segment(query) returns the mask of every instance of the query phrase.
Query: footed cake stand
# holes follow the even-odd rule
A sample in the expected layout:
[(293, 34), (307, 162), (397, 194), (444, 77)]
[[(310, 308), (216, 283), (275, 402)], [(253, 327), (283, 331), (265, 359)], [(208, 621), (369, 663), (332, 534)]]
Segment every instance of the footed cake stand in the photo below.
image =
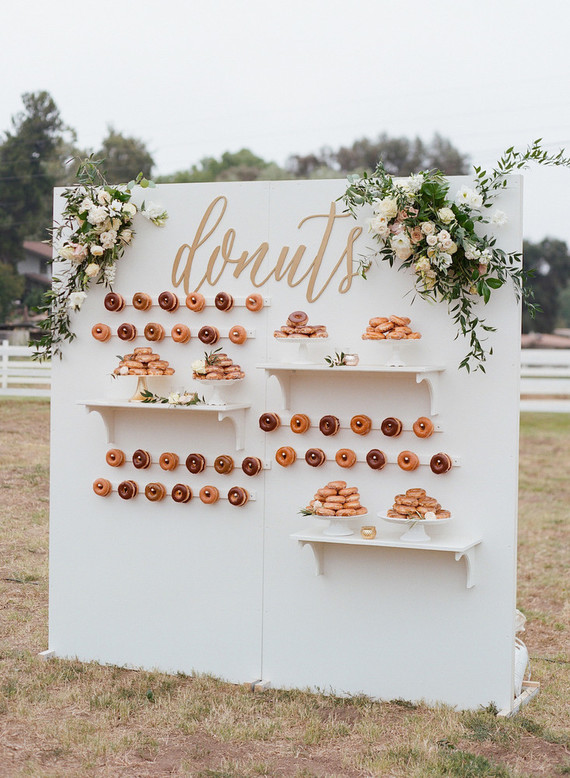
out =
[(442, 525), (450, 522), (452, 517), (443, 519), (416, 519), (396, 518), (390, 517), (379, 512), (378, 517), (387, 522), (398, 524), (407, 528), (403, 535), (400, 536), (400, 540), (412, 542), (424, 542), (432, 540), (426, 531), (426, 526), (431, 527), (437, 525)]

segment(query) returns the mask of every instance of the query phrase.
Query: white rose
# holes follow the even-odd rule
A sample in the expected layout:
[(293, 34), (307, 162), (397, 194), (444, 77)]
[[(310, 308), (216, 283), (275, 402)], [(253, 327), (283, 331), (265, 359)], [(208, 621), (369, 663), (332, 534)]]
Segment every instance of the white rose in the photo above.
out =
[(497, 209), (493, 213), (491, 218), (491, 222), (496, 225), (501, 226), (505, 225), (508, 221), (508, 218), (505, 212)]
[(125, 244), (127, 244), (131, 242), (133, 237), (133, 231), (129, 229), (125, 229), (120, 232), (119, 237), (121, 241)]
[(395, 250), (396, 257), (400, 260), (403, 261), (407, 260), (410, 256), (411, 256), (413, 252), (411, 248), (399, 248)]
[(448, 231), (444, 230), (443, 230), (438, 233), (437, 237), (439, 242), (442, 244), (446, 241), (450, 239), (450, 235)]
[(108, 217), (108, 213), (106, 208), (101, 206), (97, 207), (93, 207), (88, 211), (87, 220), (89, 223), (96, 226), (105, 222)]
[(421, 225), (421, 230), (424, 235), (430, 235), (434, 233), (435, 229), (435, 225), (431, 222), (427, 221), (429, 222), (423, 222)]
[(376, 215), (370, 219), (368, 223), (369, 231), (383, 238), (385, 238), (389, 233), (389, 225), (388, 221), (385, 216), (380, 215)]
[(391, 245), (394, 250), (403, 249), (407, 249), (411, 248), (410, 240), (408, 235), (404, 230), (392, 236), (391, 241)]
[(442, 241), (442, 246), (445, 251), (448, 251), (454, 244), (450, 237)]
[(432, 247), (436, 245), (438, 241), (437, 237), (432, 234), (427, 236), (426, 241), (428, 245)]
[(205, 365), (205, 360), (201, 359), (199, 360), (195, 360), (191, 365), (193, 372), (194, 372), (200, 375), (206, 374)]
[(68, 300), (68, 305), (72, 310), (76, 311), (80, 309), (83, 303), (86, 298), (86, 293), (81, 291), (70, 293)]
[(122, 213), (123, 205), (122, 201), (116, 199), (111, 202), (109, 206), (109, 210), (112, 215), (119, 215)]
[(101, 233), (100, 238), (101, 244), (104, 249), (112, 249), (117, 239), (117, 234), (115, 230), (110, 230), (105, 232)]
[(421, 256), (415, 264), (415, 270), (420, 273), (425, 272), (430, 269), (430, 263), (426, 256)]
[(90, 247), (90, 251), (93, 256), (98, 257), (102, 256), (104, 252), (104, 250), (102, 246), (96, 244)]
[(449, 254), (453, 254), (457, 252), (458, 247), (456, 243), (452, 241), (448, 241), (449, 245), (448, 245), (444, 247)]
[(426, 512), (426, 513), (424, 518), (428, 520), (432, 520), (436, 519), (436, 515), (434, 512), (430, 511)]
[(449, 207), (446, 207), (439, 209), (438, 214), (439, 219), (445, 224), (448, 224), (454, 220), (455, 218), (453, 211)]
[(119, 375), (128, 375), (129, 371), (129, 368), (125, 366), (123, 366), (119, 368)]
[(171, 404), (177, 404), (179, 403), (181, 398), (179, 393), (176, 392), (172, 393), (168, 396), (168, 403)]
[(168, 218), (168, 214), (163, 206), (153, 202), (149, 202), (141, 212), (144, 217), (151, 221), (157, 226), (162, 227)]
[(129, 216), (133, 216), (136, 214), (137, 210), (136, 206), (132, 203), (131, 202), (127, 202), (122, 205), (122, 212), (128, 215)]
[(98, 264), (94, 263), (90, 263), (85, 269), (85, 273), (88, 277), (92, 278), (96, 276), (99, 272), (100, 271), (100, 267)]
[(100, 205), (105, 205), (111, 203), (111, 197), (109, 193), (103, 189), (99, 189), (97, 195), (97, 200)]
[(385, 198), (377, 203), (374, 208), (374, 212), (383, 216), (388, 220), (394, 218), (398, 212), (398, 208), (396, 200), (393, 198)]
[(75, 250), (73, 246), (66, 244), (68, 245), (64, 245), (58, 249), (58, 255), (67, 260), (75, 260)]
[(87, 197), (81, 203), (79, 207), (79, 211), (82, 212), (87, 211), (94, 207), (94, 204), (91, 198)]

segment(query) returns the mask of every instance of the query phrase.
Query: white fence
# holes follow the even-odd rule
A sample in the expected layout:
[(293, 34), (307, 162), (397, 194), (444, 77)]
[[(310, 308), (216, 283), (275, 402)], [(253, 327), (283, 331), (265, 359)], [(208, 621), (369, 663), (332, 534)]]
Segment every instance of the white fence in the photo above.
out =
[(49, 397), (51, 393), (51, 366), (49, 362), (39, 362), (32, 360), (33, 348), (26, 346), (11, 346), (6, 339), (0, 343), (0, 395), (35, 397)]

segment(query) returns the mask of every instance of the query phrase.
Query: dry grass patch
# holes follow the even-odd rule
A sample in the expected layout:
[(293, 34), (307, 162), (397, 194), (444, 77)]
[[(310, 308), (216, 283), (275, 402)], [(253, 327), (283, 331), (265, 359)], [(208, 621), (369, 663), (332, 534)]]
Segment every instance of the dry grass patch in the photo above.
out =
[(261, 695), (205, 676), (168, 675), (64, 660), (41, 661), (36, 654), (47, 647), (48, 402), (0, 401), (0, 497), (2, 501), (0, 549), (0, 778), (128, 778), (161, 778), (166, 775), (193, 778), (361, 778), (380, 775), (395, 778), (519, 778), (570, 774), (568, 731), (570, 732), (567, 592), (568, 568), (567, 518), (570, 490), (566, 475), (570, 468), (570, 417), (524, 414), (521, 441), (519, 604), (529, 618), (525, 638), (531, 654), (534, 677), (542, 682), (541, 695), (514, 720), (497, 719), (492, 710), (458, 713), (445, 707), (430, 708), (400, 700), (379, 703), (362, 696), (346, 699), (302, 692), (271, 690)]

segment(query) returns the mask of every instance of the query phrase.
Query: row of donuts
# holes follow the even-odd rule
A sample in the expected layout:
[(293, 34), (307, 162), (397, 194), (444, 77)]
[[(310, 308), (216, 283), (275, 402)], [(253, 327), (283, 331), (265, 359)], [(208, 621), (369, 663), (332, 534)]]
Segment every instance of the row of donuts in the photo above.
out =
[[(164, 291), (159, 294), (157, 302), (160, 308), (171, 313), (176, 311), (180, 306), (180, 300), (174, 292)], [(121, 312), (127, 304), (126, 300), (120, 293), (110, 292), (105, 296), (104, 303), (105, 308), (111, 312)], [(235, 302), (233, 296), (226, 292), (222, 291), (215, 294), (214, 305), (219, 311), (229, 312), (234, 306)], [(206, 299), (200, 292), (194, 292), (186, 296), (185, 304), (188, 309), (194, 312), (201, 312), (206, 306)], [(135, 309), (143, 311), (149, 310), (153, 304), (152, 298), (148, 293), (136, 292), (132, 298), (132, 304)], [(264, 300), (260, 294), (252, 293), (245, 298), (245, 307), (252, 312), (259, 312), (264, 306)]]
[[(373, 421), (368, 415), (360, 414), (352, 417), (350, 421), (350, 428), (355, 434), (366, 435), (373, 429)], [(340, 418), (329, 414), (323, 416), (318, 423), (318, 428), (323, 435), (330, 436), (337, 434), (341, 427)], [(387, 417), (381, 422), (380, 429), (385, 436), (396, 437), (400, 435), (404, 429), (403, 421), (395, 417)], [(412, 429), (415, 435), (420, 438), (428, 438), (434, 433), (434, 423), (427, 417), (420, 417), (412, 424)], [(262, 431), (269, 432), (277, 430), (281, 425), (281, 420), (279, 414), (272, 412), (266, 412), (259, 417), (259, 425)], [(307, 432), (311, 426), (311, 420), (306, 414), (296, 413), (290, 418), (290, 427), (293, 432), (300, 434)]]
[[(429, 462), (429, 467), (434, 474), (439, 475), (449, 472), (453, 465), (452, 457), (444, 452), (438, 452), (432, 456)], [(399, 452), (396, 462), (402, 470), (410, 472), (416, 470), (421, 464), (417, 454), (408, 450)], [(372, 470), (382, 470), (390, 461), (384, 452), (378, 449), (371, 449), (365, 456), (366, 463)], [(356, 453), (353, 449), (342, 448), (335, 453), (335, 461), (340, 467), (347, 468), (353, 467), (359, 459)], [(282, 446), (275, 452), (275, 461), (284, 467), (292, 465), (297, 459), (297, 453), (292, 446)], [(321, 448), (309, 448), (304, 455), (305, 462), (313, 467), (319, 467), (327, 461), (327, 456)]]
[[(162, 501), (168, 494), (166, 487), (161, 482), (149, 482), (144, 488), (144, 494), (147, 499), (152, 502)], [(234, 486), (227, 493), (228, 502), (233, 506), (240, 507), (246, 504), (249, 500), (250, 496), (248, 491), (242, 487)], [(175, 502), (186, 503), (192, 499), (193, 495), (192, 489), (188, 485), (179, 483), (172, 487), (170, 495)], [(120, 497), (125, 500), (132, 499), (139, 494), (139, 487), (136, 481), (130, 480), (124, 480), (118, 486), (116, 490)], [(199, 499), (206, 504), (212, 504), (220, 500), (220, 493), (216, 486), (206, 485), (199, 490)], [(93, 491), (99, 496), (108, 497), (113, 491), (113, 487), (110, 481), (104, 478), (97, 478), (93, 483)]]
[[(145, 338), (151, 342), (160, 342), (165, 338), (166, 334), (165, 328), (160, 323), (150, 322), (145, 325), (143, 333)], [(203, 344), (212, 345), (218, 342), (222, 336), (220, 330), (214, 326), (207, 325), (200, 328), (197, 337)], [(192, 337), (191, 329), (186, 325), (180, 323), (173, 326), (170, 334), (174, 342), (181, 343), (187, 343)], [(124, 322), (116, 329), (117, 337), (124, 341), (132, 341), (140, 335), (135, 324)], [(112, 330), (110, 326), (98, 321), (92, 328), (91, 332), (93, 337), (100, 342), (107, 342), (112, 336)], [(246, 329), (240, 325), (234, 325), (229, 328), (227, 336), (232, 343), (240, 345), (246, 342), (248, 335)]]
[[(202, 473), (208, 464), (204, 455), (200, 453), (191, 453), (186, 457), (185, 466), (190, 473), (197, 474)], [(246, 476), (257, 476), (263, 469), (263, 462), (259, 457), (247, 456), (242, 461), (241, 468)], [(216, 457), (212, 463), (216, 472), (220, 474), (228, 474), (232, 472), (236, 465), (232, 456), (223, 454)], [(131, 461), (136, 469), (148, 469), (153, 463), (153, 458), (147, 450), (137, 449), (132, 456)], [(174, 471), (180, 464), (180, 456), (173, 452), (162, 452), (158, 459), (159, 466), (166, 471)], [(108, 449), (105, 457), (107, 464), (113, 467), (121, 467), (128, 461), (124, 451), (117, 448)]]

